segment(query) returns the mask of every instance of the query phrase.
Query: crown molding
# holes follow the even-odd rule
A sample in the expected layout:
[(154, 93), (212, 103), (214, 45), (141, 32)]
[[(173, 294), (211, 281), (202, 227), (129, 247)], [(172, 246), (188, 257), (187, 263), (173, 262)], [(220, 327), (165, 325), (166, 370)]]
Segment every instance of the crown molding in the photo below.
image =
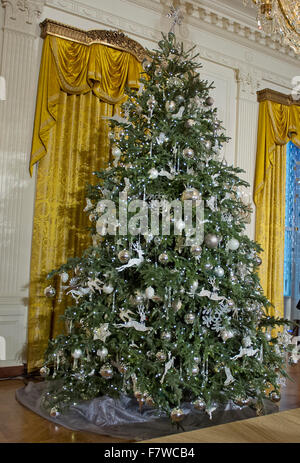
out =
[(44, 38), (48, 35), (50, 35), (70, 40), (90, 46), (91, 45), (97, 43), (128, 52), (135, 56), (141, 63), (146, 56), (146, 51), (139, 43), (128, 37), (122, 31), (96, 30), (91, 30), (87, 31), (52, 20), (46, 18), (40, 25), (42, 38)]
[(257, 101), (260, 102), (267, 101), (272, 101), (281, 104), (289, 106), (294, 105), (300, 106), (300, 101), (294, 99), (292, 95), (287, 95), (271, 89), (266, 88), (259, 91), (257, 91)]

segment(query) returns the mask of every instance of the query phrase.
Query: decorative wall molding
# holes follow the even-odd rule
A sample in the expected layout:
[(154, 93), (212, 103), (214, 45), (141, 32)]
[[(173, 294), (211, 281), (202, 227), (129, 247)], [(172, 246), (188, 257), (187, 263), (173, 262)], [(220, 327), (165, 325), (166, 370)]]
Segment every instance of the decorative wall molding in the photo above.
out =
[(27, 33), (37, 36), (37, 29), (38, 21), (42, 13), (45, 2), (45, 0), (1, 0), (1, 5), (5, 10), (4, 29), (11, 29), (17, 32)]
[(100, 30), (96, 30), (84, 31), (84, 30), (48, 19), (46, 19), (40, 24), (42, 32), (42, 39), (47, 35), (51, 35), (64, 38), (70, 40), (87, 45), (91, 45), (95, 43), (99, 43), (128, 52), (134, 55), (139, 61), (143, 61), (146, 55), (145, 49), (137, 42), (128, 37), (122, 32), (118, 31)]
[(266, 88), (259, 91), (257, 91), (257, 101), (260, 102), (268, 100), (281, 104), (289, 106), (294, 105), (300, 106), (300, 101), (298, 100), (293, 99), (292, 95), (287, 95), (277, 91), (270, 89)]

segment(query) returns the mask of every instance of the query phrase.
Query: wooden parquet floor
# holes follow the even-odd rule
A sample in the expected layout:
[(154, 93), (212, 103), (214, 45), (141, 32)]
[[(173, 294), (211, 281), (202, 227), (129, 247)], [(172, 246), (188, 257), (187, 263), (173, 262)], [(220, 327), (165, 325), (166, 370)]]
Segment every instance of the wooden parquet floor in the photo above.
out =
[[(0, 443), (113, 443), (132, 442), (119, 439), (86, 432), (74, 432), (57, 425), (37, 415), (17, 402), (15, 398), (15, 391), (25, 385), (22, 379), (0, 380)], [(293, 423), (298, 426), (300, 435), (300, 410), (292, 410), (295, 409), (300, 408), (300, 363), (296, 365), (290, 366), (288, 372), (293, 381), (287, 381), (287, 385), (282, 392), (282, 398), (280, 404), (280, 411), (291, 410), (293, 413), (286, 417), (286, 423), (277, 423), (280, 428), (287, 433), (286, 426)], [(190, 433), (178, 434), (176, 442), (181, 442), (181, 438), (185, 442), (224, 442), (220, 436), (225, 437), (229, 429), (235, 430), (239, 428), (240, 432), (245, 432), (241, 438), (241, 442), (247, 442), (247, 437), (248, 431), (246, 427), (244, 431), (239, 427), (243, 424), (243, 421), (213, 427), (204, 429)], [(272, 415), (252, 419), (244, 421), (250, 422), (250, 429), (253, 429), (253, 420), (261, 420), (256, 421), (260, 427), (257, 432), (261, 435), (267, 432), (266, 427), (269, 424), (263, 423), (265, 419)], [(152, 442), (174, 442), (174, 437), (162, 438)], [(228, 427), (222, 430), (216, 428)], [(210, 434), (212, 440), (207, 440)], [(198, 437), (192, 433), (198, 433)]]

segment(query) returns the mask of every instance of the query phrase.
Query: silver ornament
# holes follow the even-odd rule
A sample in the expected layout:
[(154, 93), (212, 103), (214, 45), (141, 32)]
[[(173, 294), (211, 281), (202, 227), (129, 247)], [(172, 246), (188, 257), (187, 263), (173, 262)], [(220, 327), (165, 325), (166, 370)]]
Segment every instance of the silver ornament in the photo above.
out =
[(257, 256), (255, 260), (255, 264), (259, 266), (262, 264), (262, 259), (261, 258)]
[(206, 405), (204, 400), (200, 398), (196, 399), (193, 403), (194, 408), (201, 411), (204, 410), (205, 410)]
[(183, 150), (183, 156), (188, 159), (189, 159), (193, 158), (194, 154), (194, 150), (192, 148), (188, 147)]
[(166, 358), (166, 354), (164, 352), (160, 351), (158, 352), (157, 352), (156, 356), (157, 360), (159, 360), (161, 362), (165, 362), (167, 357)]
[(199, 191), (197, 189), (193, 188), (189, 188), (185, 190), (184, 191), (182, 195), (182, 199), (183, 201), (188, 200), (192, 200), (194, 201), (199, 200), (201, 199), (201, 195)]
[(265, 335), (265, 337), (268, 342), (271, 341), (272, 337), (271, 333), (270, 332), (266, 332)]
[(198, 365), (194, 365), (191, 370), (190, 372), (193, 376), (197, 376), (199, 373), (199, 369)]
[(212, 97), (208, 97), (205, 101), (205, 104), (208, 106), (212, 106), (214, 103), (214, 99)]
[(142, 68), (143, 66), (144, 71), (146, 71), (146, 72), (150, 70), (152, 64), (149, 60), (145, 59), (144, 60), (142, 64)]
[(54, 287), (50, 286), (48, 286), (44, 291), (44, 295), (49, 298), (54, 297), (56, 293), (56, 291)]
[(167, 101), (165, 105), (166, 110), (169, 112), (173, 113), (176, 109), (176, 105), (175, 101)]
[(178, 95), (175, 97), (175, 101), (179, 104), (177, 105), (180, 105), (185, 102), (185, 100), (184, 96), (180, 95)]
[(116, 158), (120, 157), (122, 153), (122, 152), (120, 148), (116, 146), (115, 146), (113, 147), (112, 148), (112, 156)]
[(107, 364), (107, 365), (102, 366), (100, 370), (100, 374), (103, 378), (107, 379), (111, 379), (113, 376), (113, 370), (111, 366)]
[(171, 411), (171, 417), (172, 421), (177, 422), (178, 422), (182, 421), (184, 417), (184, 413), (182, 409), (176, 408)]
[(201, 360), (201, 358), (197, 356), (195, 356), (194, 355), (193, 360), (195, 363), (195, 364), (199, 364)]
[(280, 394), (275, 391), (271, 391), (273, 392), (270, 392), (269, 396), (272, 401), (274, 402), (278, 402), (282, 399), (281, 398)]
[(106, 294), (110, 294), (114, 291), (114, 287), (109, 284), (108, 285), (104, 285), (102, 288), (103, 292)]
[(214, 273), (218, 278), (222, 278), (223, 277), (225, 272), (224, 273), (224, 269), (220, 266), (218, 266), (214, 268)]
[(172, 337), (171, 333), (169, 332), (164, 331), (161, 335), (161, 339), (166, 341), (170, 341)]
[(206, 246), (211, 249), (216, 248), (217, 248), (219, 243), (219, 239), (217, 235), (211, 234), (207, 234), (204, 239), (205, 243)]
[(189, 324), (193, 324), (195, 320), (195, 315), (192, 313), (187, 313), (184, 318), (185, 322), (185, 323)]
[(208, 150), (210, 150), (212, 146), (212, 144), (210, 140), (207, 140), (205, 143), (205, 148)]
[(98, 356), (103, 360), (107, 357), (108, 353), (108, 349), (106, 347), (102, 347), (102, 348), (97, 350), (97, 356)]
[(43, 377), (45, 377), (49, 375), (50, 371), (50, 369), (48, 367), (44, 366), (40, 369), (40, 375)]
[(83, 353), (81, 349), (77, 348), (78, 349), (74, 349), (74, 350), (71, 354), (74, 359), (79, 359), (82, 355)]
[(175, 312), (177, 312), (181, 309), (182, 305), (182, 304), (181, 300), (177, 300), (172, 303), (172, 308), (173, 308)]
[(154, 295), (155, 293), (154, 288), (150, 286), (151, 287), (146, 288), (145, 293), (145, 295), (147, 299), (151, 299)]
[(129, 260), (131, 255), (129, 251), (127, 250), (123, 250), (118, 253), (118, 259), (123, 263), (127, 263)]
[(194, 256), (198, 256), (201, 255), (202, 251), (202, 250), (201, 246), (197, 245), (192, 245), (190, 250), (192, 255)]
[(233, 238), (229, 240), (227, 244), (228, 249), (234, 251), (238, 249), (240, 244), (238, 240), (234, 238)]
[(206, 262), (204, 265), (204, 269), (208, 271), (212, 270), (213, 268), (213, 264), (209, 262)]
[(226, 341), (234, 336), (233, 332), (230, 330), (222, 330), (220, 334), (223, 341), (226, 342)]
[(161, 264), (167, 264), (169, 260), (168, 254), (164, 253), (163, 253), (159, 255), (158, 259)]

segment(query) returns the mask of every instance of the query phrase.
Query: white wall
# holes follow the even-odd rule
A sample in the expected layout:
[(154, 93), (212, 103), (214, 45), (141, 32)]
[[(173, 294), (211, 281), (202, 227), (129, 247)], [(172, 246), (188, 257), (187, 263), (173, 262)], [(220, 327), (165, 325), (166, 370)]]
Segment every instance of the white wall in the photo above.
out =
[[(161, 36), (161, 31), (168, 32), (170, 23), (167, 17), (169, 1), (159, 0), (26, 0), (26, 8), (19, 0), (0, 0), (0, 48), (0, 73), (6, 77), (8, 90), (7, 101), (0, 101), (0, 215), (1, 219), (0, 238), (0, 336), (4, 336), (6, 341), (6, 360), (0, 355), (0, 366), (22, 363), (26, 336), (27, 305), (35, 182), (28, 173), (38, 73), (43, 40), (39, 36), (39, 23), (46, 18), (85, 29), (119, 29), (148, 48), (153, 48)], [(176, 35), (188, 46), (196, 44), (203, 66), (202, 77), (215, 82), (214, 96), (219, 116), (226, 128), (231, 141), (225, 148), (225, 155), (228, 162), (241, 167), (246, 171), (244, 177), (253, 187), (255, 160), (258, 105), (256, 101), (256, 90), (268, 87), (290, 94), (292, 77), (299, 74), (299, 61), (290, 50), (281, 46), (279, 42), (266, 39), (256, 28), (252, 11), (240, 9), (241, 2), (230, 0), (211, 2), (207, 0), (181, 0), (185, 18)], [(248, 228), (249, 235), (254, 238), (254, 219)]]

